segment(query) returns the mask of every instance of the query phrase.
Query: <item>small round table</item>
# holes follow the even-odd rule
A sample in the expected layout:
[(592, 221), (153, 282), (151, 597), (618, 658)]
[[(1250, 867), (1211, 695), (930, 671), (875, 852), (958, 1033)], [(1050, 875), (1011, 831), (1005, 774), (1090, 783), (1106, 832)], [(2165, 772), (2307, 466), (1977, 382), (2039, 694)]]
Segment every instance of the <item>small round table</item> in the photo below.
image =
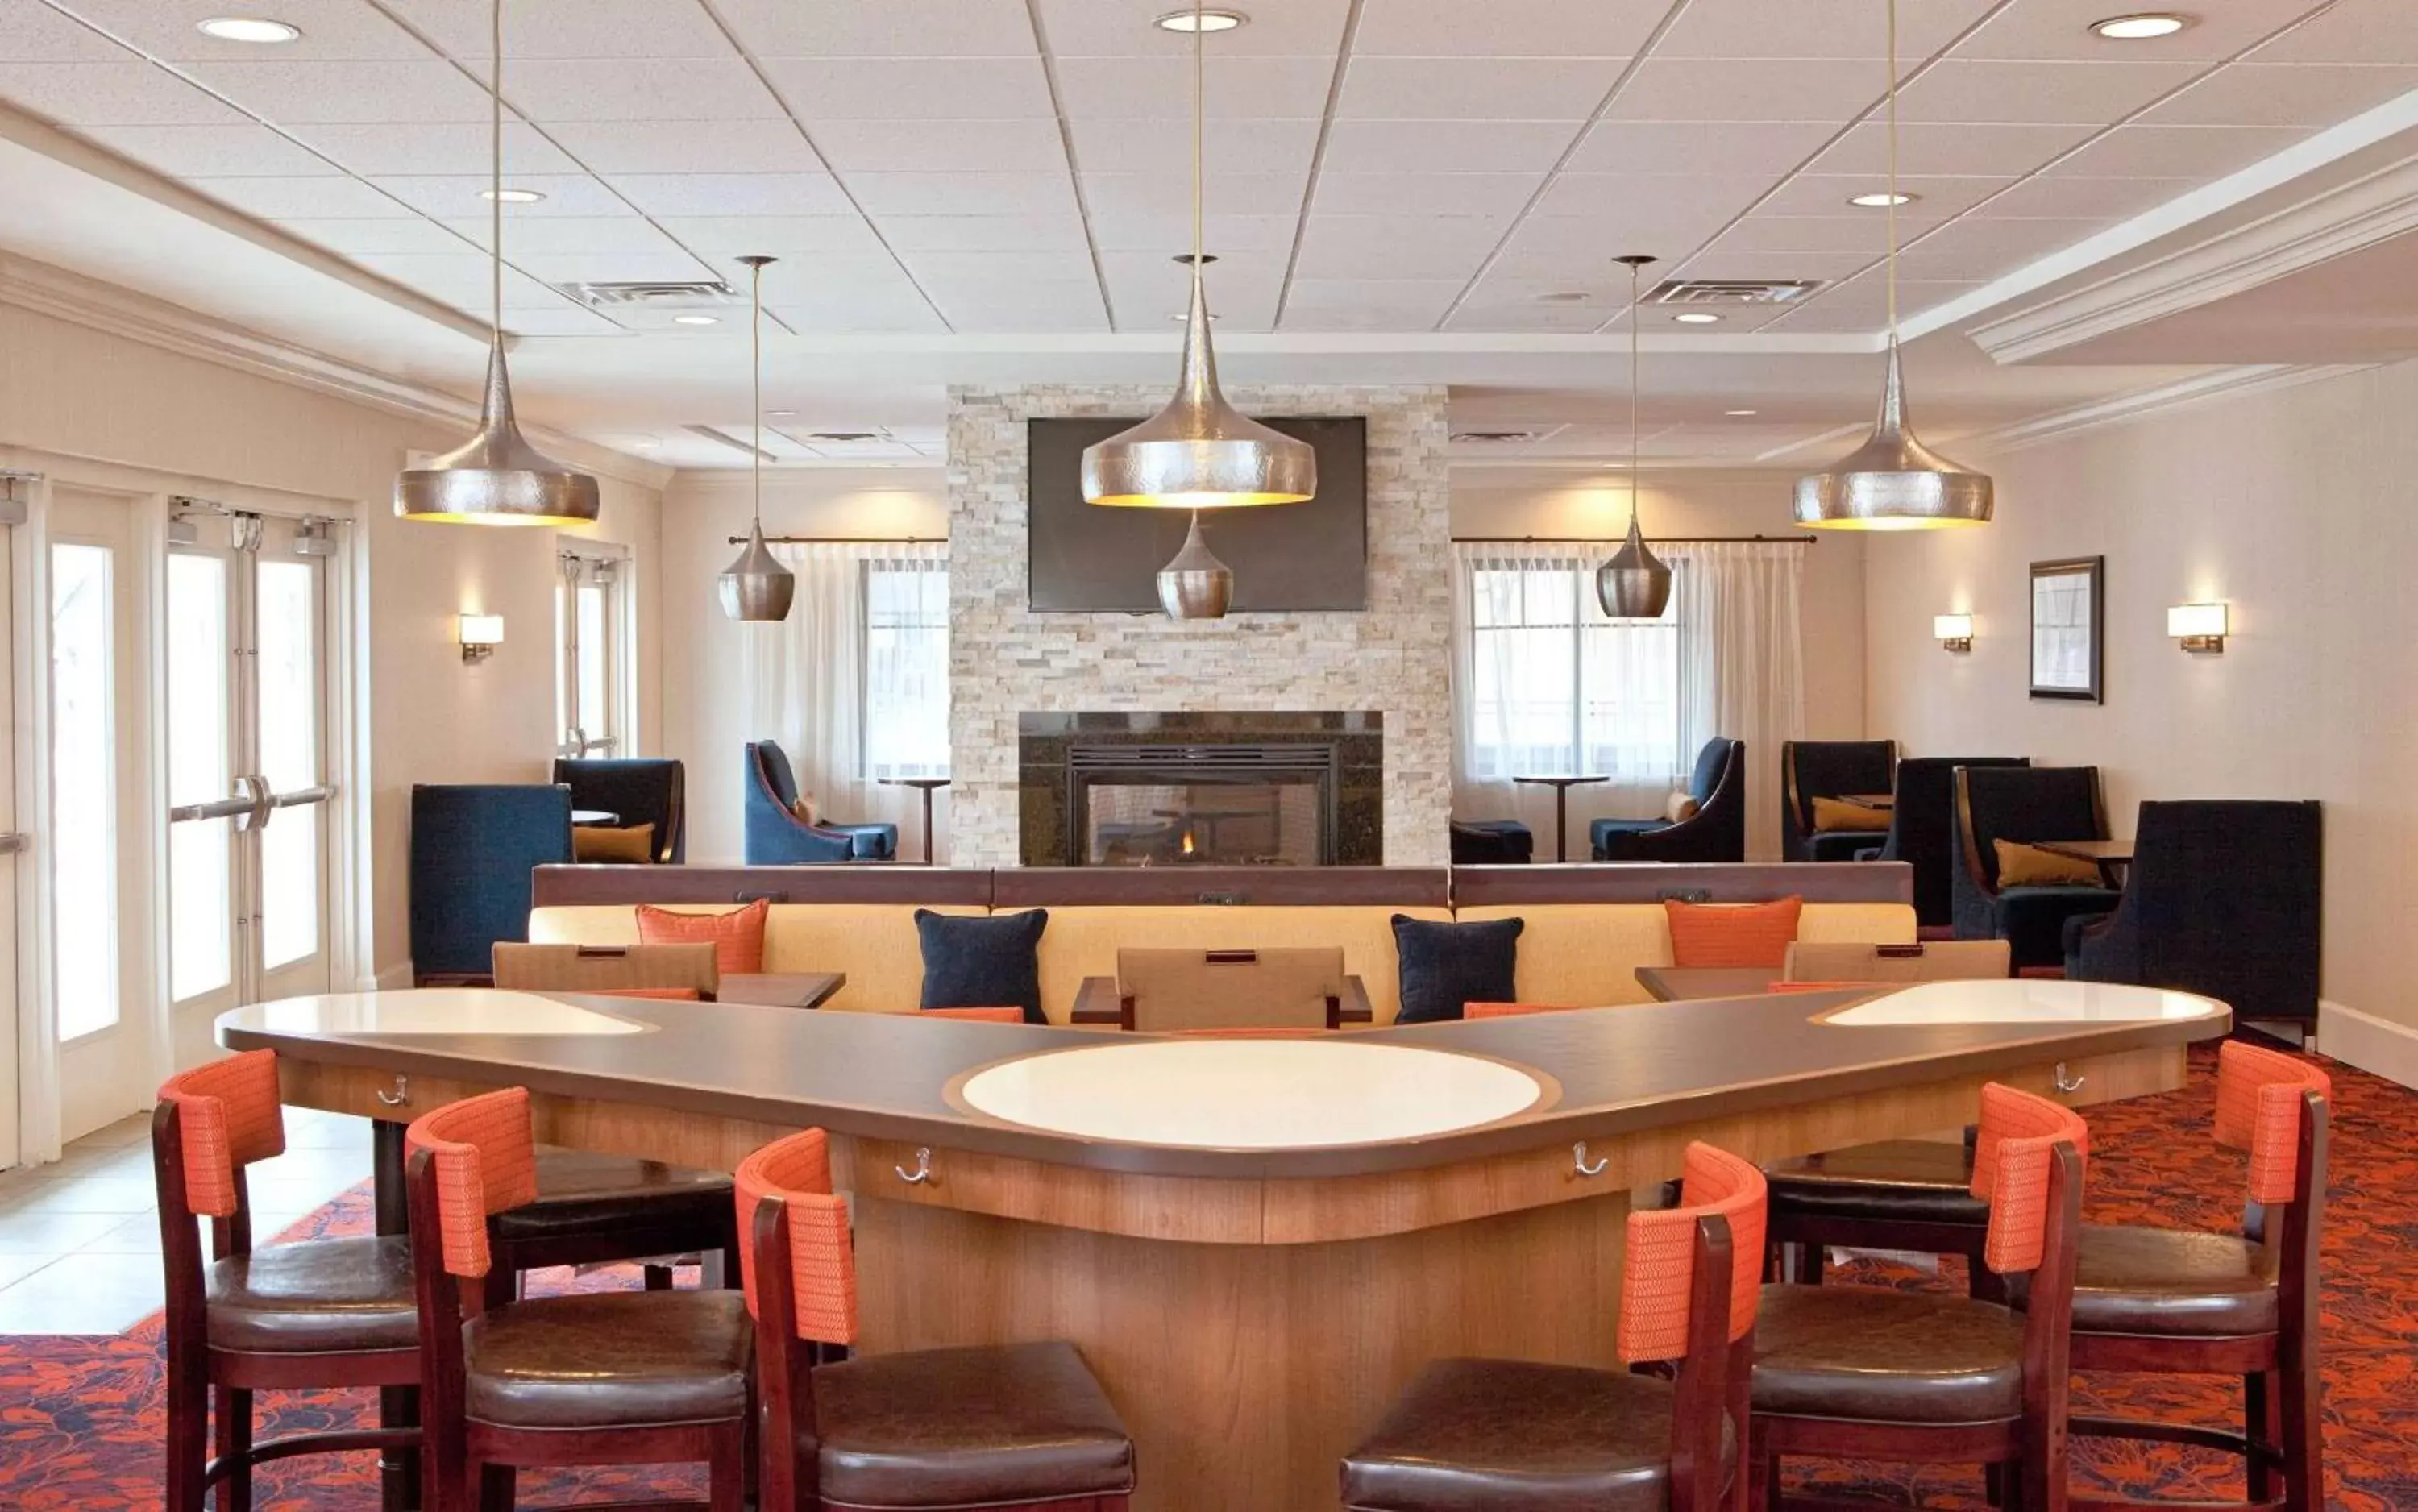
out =
[(574, 827), (618, 827), (622, 817), (617, 812), (600, 809), (574, 808), (571, 812), (571, 821)]
[(884, 778), (877, 780), (883, 786), (897, 786), (919, 789), (922, 795), (922, 864), (932, 865), (932, 826), (933, 794), (936, 789), (949, 786), (951, 780), (947, 778)]
[(1609, 782), (1608, 775), (1573, 775), (1569, 776), (1514, 776), (1512, 780), (1518, 784), (1550, 786), (1555, 790), (1555, 862), (1567, 863), (1567, 793), (1570, 787)]

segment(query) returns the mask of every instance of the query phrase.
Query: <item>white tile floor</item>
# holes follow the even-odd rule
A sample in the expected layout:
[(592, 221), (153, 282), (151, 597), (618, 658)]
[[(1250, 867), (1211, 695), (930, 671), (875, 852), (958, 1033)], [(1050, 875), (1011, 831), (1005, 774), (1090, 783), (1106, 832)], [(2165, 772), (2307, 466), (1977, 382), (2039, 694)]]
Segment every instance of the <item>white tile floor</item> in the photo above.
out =
[[(60, 1162), (0, 1175), (0, 1335), (92, 1335), (122, 1333), (163, 1306), (157, 1211), (146, 1114), (126, 1120), (72, 1142)], [(249, 1182), (256, 1239), (265, 1242), (370, 1175), (370, 1125), (364, 1120), (288, 1107), (286, 1153), (251, 1168)]]

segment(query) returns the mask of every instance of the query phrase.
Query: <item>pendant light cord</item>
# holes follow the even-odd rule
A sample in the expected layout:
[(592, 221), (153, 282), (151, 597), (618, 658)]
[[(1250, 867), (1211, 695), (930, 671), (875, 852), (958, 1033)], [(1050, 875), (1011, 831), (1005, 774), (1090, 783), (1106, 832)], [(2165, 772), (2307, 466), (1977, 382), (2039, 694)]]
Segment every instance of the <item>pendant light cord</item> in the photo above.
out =
[(756, 530), (760, 535), (761, 516), (762, 426), (760, 338), (760, 288), (762, 265), (759, 261), (751, 267), (751, 351), (753, 440), (752, 449), (753, 488), (752, 513)]
[(1640, 323), (1638, 298), (1639, 273), (1642, 265), (1633, 261), (1629, 264), (1630, 290), (1630, 398), (1631, 530), (1639, 529), (1639, 460), (1640, 456), (1639, 427)]
[(1887, 202), (1889, 250), (1887, 269), (1888, 318), (1892, 342), (1897, 338), (1899, 323), (1897, 258), (1899, 242), (1898, 215), (1899, 201), (1898, 117), (1898, 12), (1896, 0), (1889, 0), (1887, 29), (1888, 191)]
[(1193, 198), (1191, 266), (1196, 283), (1201, 277), (1204, 246), (1203, 209), (1205, 87), (1205, 56), (1202, 0), (1194, 0), (1193, 47), (1195, 69), (1195, 99), (1192, 149)]
[(502, 148), (501, 144), (502, 109), (500, 92), (503, 48), (503, 0), (495, 0), (491, 7), (491, 340), (499, 348), (501, 340), (501, 295), (502, 274), (501, 249), (502, 190), (501, 179)]

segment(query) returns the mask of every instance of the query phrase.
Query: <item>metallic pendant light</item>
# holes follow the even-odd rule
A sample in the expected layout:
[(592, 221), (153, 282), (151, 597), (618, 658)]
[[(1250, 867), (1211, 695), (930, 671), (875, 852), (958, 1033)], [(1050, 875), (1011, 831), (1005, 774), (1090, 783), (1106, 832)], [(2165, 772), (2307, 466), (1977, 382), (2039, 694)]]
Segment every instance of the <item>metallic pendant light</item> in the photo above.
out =
[(775, 259), (758, 254), (738, 259), (751, 269), (751, 371), (753, 381), (753, 518), (749, 539), (738, 558), (718, 576), (718, 594), (726, 616), (742, 622), (772, 622), (785, 619), (794, 601), (796, 575), (774, 557), (766, 542), (761, 523), (762, 438), (761, 361), (760, 358), (761, 269)]
[(1632, 254), (1616, 259), (1630, 268), (1630, 507), (1628, 537), (1619, 551), (1597, 569), (1596, 588), (1603, 614), (1614, 619), (1660, 619), (1667, 608), (1673, 588), (1673, 570), (1651, 552), (1643, 537), (1639, 515), (1641, 484), (1638, 415), (1639, 404), (1640, 308), (1638, 302), (1638, 279), (1642, 268), (1655, 260), (1649, 256)]
[(1795, 517), (1801, 525), (1846, 529), (1904, 530), (1982, 525), (1993, 518), (1994, 492), (1990, 477), (1964, 467), (1929, 449), (1916, 436), (1906, 420), (1899, 344), (1897, 272), (1898, 86), (1896, 0), (1890, 0), (1888, 32), (1889, 258), (1887, 263), (1889, 333), (1884, 389), (1877, 423), (1868, 441), (1827, 470), (1800, 478), (1795, 487)]
[(1157, 595), (1167, 614), (1174, 619), (1212, 619), (1223, 618), (1231, 604), (1234, 580), (1232, 570), (1207, 548), (1201, 533), (1200, 512), (1192, 512), (1188, 532), (1181, 550), (1156, 573)]
[(1202, 274), (1202, 142), (1205, 82), (1200, 2), (1194, 1), (1193, 234), (1190, 293), (1181, 379), (1176, 393), (1157, 415), (1085, 450), (1081, 463), (1082, 495), (1091, 504), (1193, 510), (1300, 502), (1315, 495), (1316, 463), (1312, 448), (1238, 413), (1218, 389)]
[(525, 439), (516, 424), (504, 350), (501, 319), (501, 137), (502, 0), (492, 6), (491, 142), (491, 348), (479, 432), (460, 448), (435, 458), (428, 467), (406, 470), (398, 475), (394, 492), (395, 512), (406, 519), (506, 526), (574, 526), (597, 520), (601, 501), (597, 480), (546, 457)]

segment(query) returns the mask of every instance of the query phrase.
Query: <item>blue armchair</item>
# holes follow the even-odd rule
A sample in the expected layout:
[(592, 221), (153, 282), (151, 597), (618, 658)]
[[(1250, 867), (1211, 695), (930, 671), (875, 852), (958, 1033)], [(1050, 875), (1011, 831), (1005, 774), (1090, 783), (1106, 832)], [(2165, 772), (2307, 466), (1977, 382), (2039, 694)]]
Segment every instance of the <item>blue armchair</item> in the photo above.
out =
[(745, 745), (743, 828), (744, 862), (751, 865), (845, 863), (850, 861), (895, 859), (897, 829), (892, 824), (840, 825), (827, 824), (808, 825), (792, 809), (799, 793), (789, 761), (777, 743), (767, 741)]
[(573, 862), (572, 795), (566, 787), (533, 785), (414, 786), (411, 793), (408, 909), (414, 978), (490, 978), (495, 943), (526, 940), (535, 866)]
[(1897, 764), (1896, 741), (1794, 741), (1784, 742), (1782, 749), (1783, 822), (1783, 860), (1792, 862), (1841, 862), (1857, 860), (1859, 851), (1883, 845), (1887, 834), (1878, 831), (1815, 831), (1812, 802), (1816, 797), (1836, 799), (1844, 795), (1892, 792)]
[(1716, 736), (1701, 748), (1688, 789), (1700, 807), (1694, 817), (1675, 822), (1660, 818), (1635, 820), (1598, 819), (1590, 826), (1591, 854), (1596, 861), (1725, 863), (1743, 863), (1745, 844), (1745, 745), (1742, 741)]
[(1905, 861), (1913, 869), (1913, 898), (1919, 926), (1929, 929), (1950, 929), (1953, 924), (1952, 868), (1956, 863), (1954, 771), (1960, 767), (2028, 767), (2028, 757), (1906, 757), (1897, 762), (1894, 804), (1886, 841), (1871, 851), (1859, 851), (1855, 860)]
[(2165, 987), (2201, 993), (2229, 1003), (2240, 1020), (2314, 1022), (2319, 996), (2321, 887), (2321, 808), (2316, 801), (2146, 802), (2140, 804), (2134, 859), (2124, 890), (2112, 913), (2065, 922), (2064, 955), (2068, 978)]
[(684, 861), (684, 768), (680, 760), (653, 758), (557, 758), (553, 768), (553, 780), (570, 789), (574, 808), (607, 811), (619, 815), (621, 826), (652, 825), (652, 845), (656, 862), (676, 864)]
[(2063, 966), (2063, 929), (2068, 918), (2110, 911), (2120, 899), (2115, 890), (2089, 886), (1997, 886), (1997, 840), (2035, 845), (2043, 841), (2107, 839), (2107, 825), (2097, 767), (1965, 767), (1955, 771), (1958, 860), (1951, 876), (1955, 932), (1958, 939), (2003, 939), (2009, 942), (2014, 969)]

